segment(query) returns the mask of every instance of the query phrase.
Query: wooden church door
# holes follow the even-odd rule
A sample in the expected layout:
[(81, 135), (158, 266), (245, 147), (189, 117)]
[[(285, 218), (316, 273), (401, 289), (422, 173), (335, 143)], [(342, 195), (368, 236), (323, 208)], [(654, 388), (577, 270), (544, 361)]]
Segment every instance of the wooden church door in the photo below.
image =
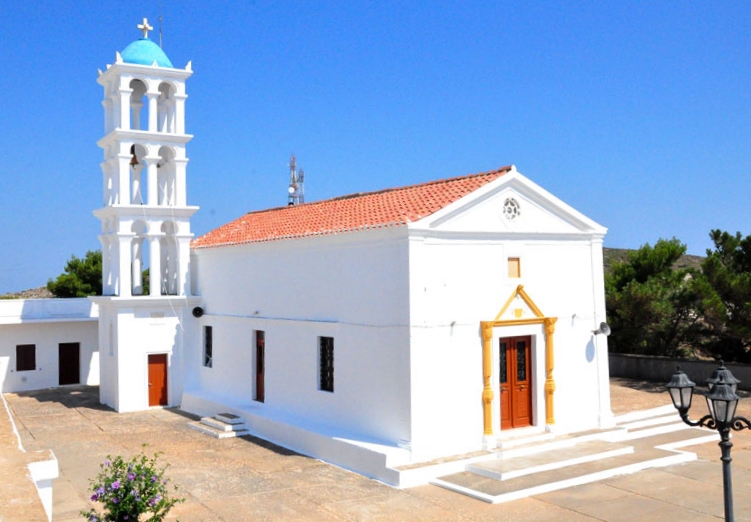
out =
[(499, 374), (500, 388), (501, 430), (506, 429), (523, 427), (532, 425), (532, 406), (531, 345), (531, 336), (504, 338), (499, 339)]
[(164, 406), (168, 404), (167, 367), (167, 354), (150, 354), (148, 357), (148, 384), (149, 406)]

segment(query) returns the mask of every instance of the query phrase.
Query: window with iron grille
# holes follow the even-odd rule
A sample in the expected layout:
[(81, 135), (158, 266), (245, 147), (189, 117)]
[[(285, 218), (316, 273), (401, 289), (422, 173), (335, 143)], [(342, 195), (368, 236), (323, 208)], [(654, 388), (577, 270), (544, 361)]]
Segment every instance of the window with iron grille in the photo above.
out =
[(323, 391), (334, 392), (334, 339), (331, 337), (319, 337), (319, 371), (320, 375), (319, 380), (319, 389)]
[(16, 371), (29, 371), (36, 370), (35, 351), (35, 344), (16, 345)]
[(204, 367), (211, 368), (213, 364), (213, 331), (212, 326), (204, 326), (204, 348), (203, 365)]

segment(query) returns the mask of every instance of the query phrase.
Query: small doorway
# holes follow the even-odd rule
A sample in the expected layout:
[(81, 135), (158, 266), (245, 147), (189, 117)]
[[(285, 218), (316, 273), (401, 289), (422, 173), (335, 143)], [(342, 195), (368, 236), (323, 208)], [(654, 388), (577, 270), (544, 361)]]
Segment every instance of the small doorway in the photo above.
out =
[(168, 391), (167, 368), (167, 354), (148, 354), (148, 384), (149, 406), (164, 406), (168, 405)]
[(256, 353), (255, 370), (255, 400), (259, 402), (265, 402), (265, 331), (255, 330), (255, 349)]
[(501, 430), (524, 427), (532, 425), (532, 402), (531, 335), (522, 337), (499, 338), (499, 367), (501, 422)]
[(80, 384), (80, 343), (59, 343), (59, 385), (63, 385)]

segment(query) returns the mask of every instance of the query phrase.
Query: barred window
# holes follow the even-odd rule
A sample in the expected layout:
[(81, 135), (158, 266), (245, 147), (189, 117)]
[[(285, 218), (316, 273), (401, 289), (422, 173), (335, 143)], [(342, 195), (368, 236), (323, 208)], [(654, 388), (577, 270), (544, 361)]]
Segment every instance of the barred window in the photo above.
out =
[(35, 350), (35, 344), (16, 345), (16, 371), (31, 371), (36, 369)]
[(323, 391), (334, 392), (334, 339), (331, 337), (319, 337), (319, 371), (320, 375), (319, 382), (319, 389)]
[(209, 368), (213, 367), (213, 331), (212, 326), (204, 326), (204, 335), (203, 366)]

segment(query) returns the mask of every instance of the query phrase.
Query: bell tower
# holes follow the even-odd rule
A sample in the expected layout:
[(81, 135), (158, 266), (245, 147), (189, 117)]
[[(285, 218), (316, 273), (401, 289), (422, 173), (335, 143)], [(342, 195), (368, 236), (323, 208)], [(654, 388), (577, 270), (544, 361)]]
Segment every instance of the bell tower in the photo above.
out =
[[(101, 221), (103, 297), (93, 299), (100, 305), (100, 364), (101, 376), (100, 399), (120, 411), (131, 411), (157, 405), (179, 403), (180, 388), (175, 362), (180, 355), (181, 329), (174, 330), (174, 324), (181, 325), (186, 307), (198, 299), (191, 297), (189, 269), (191, 232), (189, 219), (199, 208), (187, 205), (186, 176), (186, 145), (193, 137), (185, 132), (185, 83), (192, 73), (190, 61), (184, 69), (175, 68), (163, 50), (147, 36), (152, 29), (146, 18), (137, 26), (143, 36), (116, 54), (115, 62), (99, 73), (97, 81), (104, 89), (104, 136), (97, 142), (105, 154), (101, 166), (103, 178), (103, 203), (93, 214)], [(166, 359), (164, 391), (158, 399), (149, 375), (137, 384), (132, 378), (147, 361), (150, 373), (151, 358), (150, 354), (158, 354)], [(157, 324), (170, 334), (157, 334)], [(138, 389), (148, 382), (148, 390)]]
[(147, 37), (152, 28), (145, 19), (138, 26), (144, 36), (127, 46), (121, 54), (117, 52), (115, 63), (99, 74), (98, 83), (104, 87), (105, 136), (97, 142), (104, 152), (104, 160), (101, 165), (103, 176), (103, 207), (94, 213), (102, 222), (103, 294), (124, 297), (146, 295), (143, 275), (145, 268), (149, 269), (149, 297), (190, 295), (190, 283), (188, 274), (190, 231), (190, 218), (197, 208), (186, 206), (186, 145), (193, 136), (185, 134), (185, 81), (192, 73), (190, 62), (185, 69), (175, 69), (163, 50)]

